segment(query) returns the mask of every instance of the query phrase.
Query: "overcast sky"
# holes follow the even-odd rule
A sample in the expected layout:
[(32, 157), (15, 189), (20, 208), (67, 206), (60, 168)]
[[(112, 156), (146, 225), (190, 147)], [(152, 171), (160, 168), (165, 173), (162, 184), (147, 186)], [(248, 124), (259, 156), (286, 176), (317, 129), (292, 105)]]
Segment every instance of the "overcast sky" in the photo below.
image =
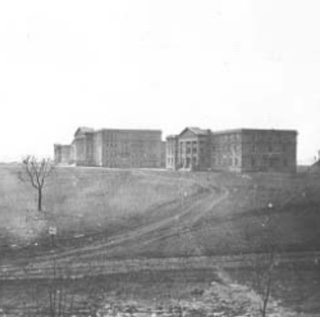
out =
[(89, 126), (95, 128), (148, 128), (162, 129), (164, 138), (167, 134), (178, 133), (186, 126), (196, 126), (218, 130), (246, 127), (285, 129), (295, 129), (299, 131), (298, 160), (304, 163), (312, 162), (320, 146), (320, 0), (157, 0), (144, 1), (136, 0), (69, 1), (65, 0), (44, 1), (9, 0), (0, 2), (0, 160), (17, 160), (27, 154), (52, 155), (54, 143), (70, 143), (77, 126)]

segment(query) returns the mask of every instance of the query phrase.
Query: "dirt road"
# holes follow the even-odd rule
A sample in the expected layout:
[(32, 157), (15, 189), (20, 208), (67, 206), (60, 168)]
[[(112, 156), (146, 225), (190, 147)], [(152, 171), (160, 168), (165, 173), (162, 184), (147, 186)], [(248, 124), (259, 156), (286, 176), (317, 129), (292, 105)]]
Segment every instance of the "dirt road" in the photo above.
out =
[[(202, 181), (200, 190), (196, 193), (189, 196), (183, 192), (180, 200), (173, 201), (161, 207), (166, 209), (165, 212), (166, 217), (155, 222), (150, 223), (119, 235), (114, 236), (108, 241), (71, 250), (49, 254), (35, 258), (25, 269), (29, 267), (36, 267), (41, 271), (41, 267), (45, 268), (52, 265), (52, 259), (64, 265), (76, 262), (81, 262), (86, 263), (92, 259), (100, 259), (100, 262), (107, 258), (110, 252), (114, 253), (125, 254), (130, 250), (131, 254), (137, 248), (143, 248), (144, 245), (149, 245), (161, 239), (165, 239), (177, 235), (181, 235), (188, 234), (192, 228), (193, 224), (206, 214), (212, 211), (214, 207), (226, 200), (229, 194), (228, 190), (224, 188), (219, 188), (213, 185), (210, 182)], [(186, 178), (186, 182), (188, 182), (199, 185), (198, 180), (190, 179)], [(160, 179), (168, 177), (155, 173), (154, 177)], [(136, 174), (142, 174), (146, 172), (137, 170)], [(198, 247), (194, 244), (194, 248)]]

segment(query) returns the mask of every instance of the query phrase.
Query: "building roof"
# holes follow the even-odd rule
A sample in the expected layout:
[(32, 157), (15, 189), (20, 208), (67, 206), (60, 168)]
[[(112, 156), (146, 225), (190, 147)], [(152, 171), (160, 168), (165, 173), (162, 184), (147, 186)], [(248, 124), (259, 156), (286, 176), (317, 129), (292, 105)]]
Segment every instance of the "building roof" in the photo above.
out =
[(182, 135), (185, 131), (189, 130), (190, 131), (196, 135), (208, 135), (212, 132), (208, 129), (201, 129), (197, 127), (187, 127), (178, 135)]
[(133, 133), (145, 132), (158, 133), (162, 133), (162, 130), (158, 129), (125, 129), (107, 128), (103, 128), (95, 131), (98, 132), (103, 131), (116, 132)]
[(54, 147), (71, 147), (71, 145), (69, 144), (64, 144), (56, 143), (55, 142)]
[(89, 134), (90, 135), (95, 135), (99, 133), (109, 132), (116, 133), (127, 133), (131, 134), (144, 133), (148, 133), (161, 138), (162, 132), (161, 130), (147, 129), (113, 129), (105, 128), (99, 129), (97, 130), (92, 128), (86, 127), (82, 126), (84, 127), (79, 127), (74, 134), (74, 140), (77, 139), (82, 138)]
[(79, 134), (80, 132), (81, 134), (88, 133), (93, 133), (94, 131), (94, 129), (93, 128), (85, 127), (79, 127), (76, 131), (74, 135), (75, 136)]
[(169, 135), (165, 138), (168, 139), (175, 139), (179, 136), (177, 135)]
[(241, 128), (237, 129), (225, 130), (220, 131), (216, 131), (212, 132), (213, 135), (226, 134), (240, 133), (247, 132), (253, 132), (251, 133), (260, 132), (266, 132), (287, 133), (292, 133), (296, 134), (299, 133), (295, 130), (291, 130), (273, 129), (262, 129), (256, 128), (258, 129), (252, 128)]

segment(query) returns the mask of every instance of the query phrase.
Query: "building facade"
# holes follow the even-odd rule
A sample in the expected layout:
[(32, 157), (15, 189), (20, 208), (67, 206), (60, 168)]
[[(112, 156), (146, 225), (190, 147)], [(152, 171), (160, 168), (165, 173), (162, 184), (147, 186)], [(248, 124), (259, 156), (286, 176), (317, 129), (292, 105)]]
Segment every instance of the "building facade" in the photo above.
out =
[(197, 128), (186, 128), (179, 134), (178, 139), (178, 166), (187, 169), (194, 170), (205, 170), (209, 168), (210, 162), (210, 154), (211, 134), (211, 130), (205, 130)]
[[(162, 132), (159, 130), (130, 130), (108, 129), (94, 130), (90, 128), (82, 127), (75, 132), (73, 141), (71, 145), (72, 151), (70, 152), (72, 156), (71, 160), (78, 166), (99, 166), (115, 168), (159, 168), (164, 165), (165, 156), (163, 143), (161, 139)], [(58, 163), (60, 158), (55, 152), (55, 159)]]
[(73, 162), (73, 149), (72, 145), (66, 145), (58, 144), (54, 144), (54, 159), (55, 163), (68, 164), (72, 164)]
[(217, 170), (223, 170), (236, 171), (240, 172), (243, 171), (242, 160), (242, 130), (237, 130), (212, 133), (211, 137), (212, 139), (211, 157), (211, 161), (210, 168)]
[(184, 169), (204, 171), (209, 170), (245, 172), (296, 172), (297, 157), (296, 153), (297, 143), (297, 132), (292, 130), (273, 130), (251, 129), (242, 129), (214, 132), (197, 128), (185, 128), (179, 135), (167, 137), (167, 168), (174, 169)]
[(178, 142), (178, 136), (172, 135), (171, 135), (166, 138), (166, 168), (169, 169), (175, 170), (178, 169), (178, 147), (179, 149)]

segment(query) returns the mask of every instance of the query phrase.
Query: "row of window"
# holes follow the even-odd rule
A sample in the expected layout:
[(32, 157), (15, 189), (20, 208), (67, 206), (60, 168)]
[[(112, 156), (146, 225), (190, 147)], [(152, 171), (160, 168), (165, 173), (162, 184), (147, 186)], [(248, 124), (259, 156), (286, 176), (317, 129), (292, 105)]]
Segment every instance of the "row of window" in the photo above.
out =
[(268, 145), (262, 144), (254, 144), (250, 146), (250, 149), (252, 153), (261, 152), (285, 152), (289, 150), (290, 149), (288, 145), (286, 144), (266, 144)]
[(282, 142), (294, 142), (295, 140), (295, 135), (293, 134), (274, 133), (264, 133), (260, 134), (257, 134), (245, 135), (243, 139), (244, 139), (245, 142), (267, 142), (271, 143)]
[[(275, 152), (273, 151), (282, 152), (280, 151), (285, 152), (290, 149), (290, 145), (286, 144), (258, 144), (254, 143), (256, 144), (247, 145), (246, 148), (249, 146), (249, 150), (252, 152)], [(242, 149), (240, 144), (216, 144), (212, 146), (212, 151), (215, 152), (238, 152)], [(193, 151), (193, 152), (197, 151), (199, 147), (198, 148), (197, 144), (193, 144), (192, 146), (180, 144), (180, 151), (185, 150), (188, 152)], [(175, 149), (174, 147), (169, 148), (168, 146), (167, 150), (168, 152), (172, 153), (176, 150)]]
[(220, 145), (213, 145), (212, 147), (212, 151), (215, 152), (240, 152), (241, 148), (241, 146), (239, 144), (235, 145), (226, 144), (222, 144)]
[(236, 167), (240, 165), (240, 160), (236, 157), (218, 157), (214, 160), (214, 164), (217, 166), (232, 166)]
[(156, 161), (147, 161), (149, 162), (141, 161), (131, 161), (127, 162), (111, 161), (105, 161), (103, 165), (107, 167), (116, 168), (121, 168), (140, 167), (158, 167), (159, 165), (160, 164)]
[(288, 159), (284, 158), (283, 159), (277, 158), (263, 158), (262, 160), (258, 160), (255, 158), (251, 158), (250, 162), (252, 167), (259, 167), (257, 166), (266, 167), (288, 167), (289, 165)]
[(214, 138), (215, 142), (222, 143), (233, 142), (241, 140), (241, 135), (237, 133), (235, 134), (218, 135), (214, 136)]
[[(251, 158), (250, 161), (250, 166), (253, 168), (257, 167), (261, 168), (266, 167), (275, 167), (273, 168), (280, 167), (288, 167), (289, 163), (287, 159), (279, 160), (268, 160), (263, 162), (255, 158)], [(215, 166), (230, 167), (240, 167), (241, 163), (240, 159), (236, 157), (219, 157), (221, 158), (217, 158), (212, 162)], [(191, 164), (195, 166), (197, 164), (197, 160), (194, 156), (194, 158), (186, 158), (182, 159), (182, 165), (188, 167), (191, 165)], [(175, 159), (172, 157), (168, 158), (167, 159), (167, 164), (172, 167), (175, 163)]]
[(169, 166), (173, 166), (175, 163), (175, 159), (172, 157), (168, 157), (167, 159), (167, 163)]
[(129, 142), (136, 141), (145, 141), (156, 140), (160, 139), (160, 133), (135, 133), (129, 132), (131, 133), (108, 133), (104, 135), (104, 139), (106, 140), (110, 140), (129, 141)]
[(167, 147), (166, 149), (166, 153), (169, 155), (174, 155), (176, 152), (176, 148), (172, 147)]

